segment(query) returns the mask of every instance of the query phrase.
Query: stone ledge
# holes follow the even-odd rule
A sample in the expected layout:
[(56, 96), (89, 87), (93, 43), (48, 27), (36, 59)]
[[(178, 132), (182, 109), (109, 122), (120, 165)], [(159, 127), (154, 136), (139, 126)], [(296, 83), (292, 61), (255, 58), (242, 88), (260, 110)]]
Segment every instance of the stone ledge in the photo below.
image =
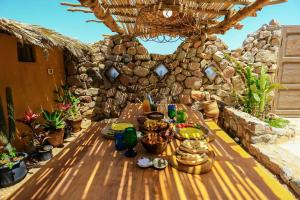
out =
[(219, 123), (225, 130), (228, 133), (237, 140), (237, 138), (248, 152), (273, 173), (282, 179), (282, 181), (295, 191), (295, 193), (300, 197), (300, 163), (294, 162), (300, 159), (293, 155), (289, 154), (283, 149), (276, 143), (280, 142), (284, 139), (289, 139), (295, 136), (295, 128), (290, 127), (284, 128), (275, 128), (260, 120), (259, 119), (248, 114), (230, 107), (222, 107), (221, 110)]
[(296, 194), (300, 197), (300, 169), (299, 162), (294, 162), (300, 158), (290, 154), (287, 155), (286, 150), (282, 149), (278, 145), (270, 144), (267, 145), (263, 144), (251, 144), (248, 149), (249, 153), (255, 157), (261, 163), (273, 173), (279, 177), (280, 177), (283, 182), (293, 189)]
[(295, 135), (295, 129), (290, 127), (282, 128), (276, 128), (272, 127), (268, 124), (249, 114), (235, 109), (230, 107), (225, 107), (221, 114), (221, 126), (227, 131), (234, 137), (238, 137), (242, 144), (247, 148), (250, 144), (263, 143), (276, 143), (278, 139), (282, 139), (282, 137), (289, 139)]

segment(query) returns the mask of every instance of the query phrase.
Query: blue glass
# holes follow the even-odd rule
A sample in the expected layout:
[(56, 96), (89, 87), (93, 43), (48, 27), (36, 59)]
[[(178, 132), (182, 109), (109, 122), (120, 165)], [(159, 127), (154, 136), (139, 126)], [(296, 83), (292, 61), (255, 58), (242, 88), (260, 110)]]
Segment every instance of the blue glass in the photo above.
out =
[(124, 132), (120, 132), (122, 131), (118, 132), (115, 132), (115, 146), (118, 151), (121, 151), (126, 149), (127, 147), (127, 145), (124, 139)]
[(170, 119), (174, 119), (176, 115), (176, 105), (174, 104), (169, 104), (168, 107), (168, 115)]

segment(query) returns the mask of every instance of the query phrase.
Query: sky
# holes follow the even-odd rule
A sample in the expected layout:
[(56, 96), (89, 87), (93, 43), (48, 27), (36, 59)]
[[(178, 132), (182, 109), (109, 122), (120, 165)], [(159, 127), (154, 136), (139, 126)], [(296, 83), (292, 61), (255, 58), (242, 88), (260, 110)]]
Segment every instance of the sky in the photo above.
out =
[[(0, 0), (0, 18), (7, 18), (17, 20), (21, 22), (40, 25), (79, 40), (85, 43), (92, 43), (103, 39), (103, 34), (114, 34), (104, 24), (96, 23), (87, 23), (84, 21), (95, 18), (93, 14), (89, 14), (68, 12), (66, 6), (61, 6), (60, 2), (66, 1), (76, 3), (79, 1), (75, 0)], [(244, 25), (243, 30), (229, 30), (223, 35), (218, 35), (229, 47), (231, 49), (235, 49), (241, 47), (242, 43), (249, 33), (255, 32), (259, 28), (273, 19), (275, 19), (283, 25), (300, 25), (300, 0), (288, 0), (288, 2), (263, 8), (263, 10), (257, 13), (257, 17), (249, 17), (240, 22)], [(173, 53), (181, 42), (180, 40), (176, 42), (168, 43), (145, 42), (141, 41), (150, 53), (168, 54)]]

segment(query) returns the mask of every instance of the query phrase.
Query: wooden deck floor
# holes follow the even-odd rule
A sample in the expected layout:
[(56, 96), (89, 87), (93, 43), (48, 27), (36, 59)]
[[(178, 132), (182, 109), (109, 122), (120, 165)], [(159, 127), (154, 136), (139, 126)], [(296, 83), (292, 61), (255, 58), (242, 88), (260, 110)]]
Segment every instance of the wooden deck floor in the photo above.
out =
[[(130, 199), (134, 200), (139, 199), (194, 199), (210, 199), (214, 200), (219, 199), (282, 199), (286, 200), (290, 199), (294, 199), (293, 195), (284, 187), (267, 171), (262, 167), (246, 152), (213, 122), (209, 121), (207, 123), (211, 129), (216, 130), (216, 140), (210, 144), (216, 154), (216, 159), (212, 171), (206, 174), (200, 175), (193, 175), (180, 172), (170, 167), (160, 171), (149, 169), (141, 169), (137, 167), (135, 163), (137, 158), (125, 158), (122, 152), (114, 151), (114, 142), (101, 138), (100, 131), (104, 124), (98, 123), (93, 124), (87, 132), (79, 137), (76, 141), (54, 158), (38, 172), (21, 188), (13, 195), (9, 198), (16, 200), (47, 199), (68, 200), (87, 199), (96, 200)], [(170, 145), (166, 152), (175, 147)]]

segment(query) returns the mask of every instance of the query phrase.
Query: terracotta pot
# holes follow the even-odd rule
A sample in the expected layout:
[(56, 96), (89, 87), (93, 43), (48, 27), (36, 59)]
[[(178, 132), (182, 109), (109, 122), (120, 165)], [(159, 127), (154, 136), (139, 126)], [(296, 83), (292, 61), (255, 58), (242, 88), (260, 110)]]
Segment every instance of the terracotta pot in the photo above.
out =
[(47, 140), (53, 147), (57, 147), (62, 145), (63, 144), (64, 130), (65, 129), (60, 129), (53, 131), (49, 132)]
[(81, 129), (81, 125), (82, 119), (81, 117), (77, 119), (69, 119), (68, 121), (72, 129), (72, 132), (76, 133), (74, 132), (79, 132)]

